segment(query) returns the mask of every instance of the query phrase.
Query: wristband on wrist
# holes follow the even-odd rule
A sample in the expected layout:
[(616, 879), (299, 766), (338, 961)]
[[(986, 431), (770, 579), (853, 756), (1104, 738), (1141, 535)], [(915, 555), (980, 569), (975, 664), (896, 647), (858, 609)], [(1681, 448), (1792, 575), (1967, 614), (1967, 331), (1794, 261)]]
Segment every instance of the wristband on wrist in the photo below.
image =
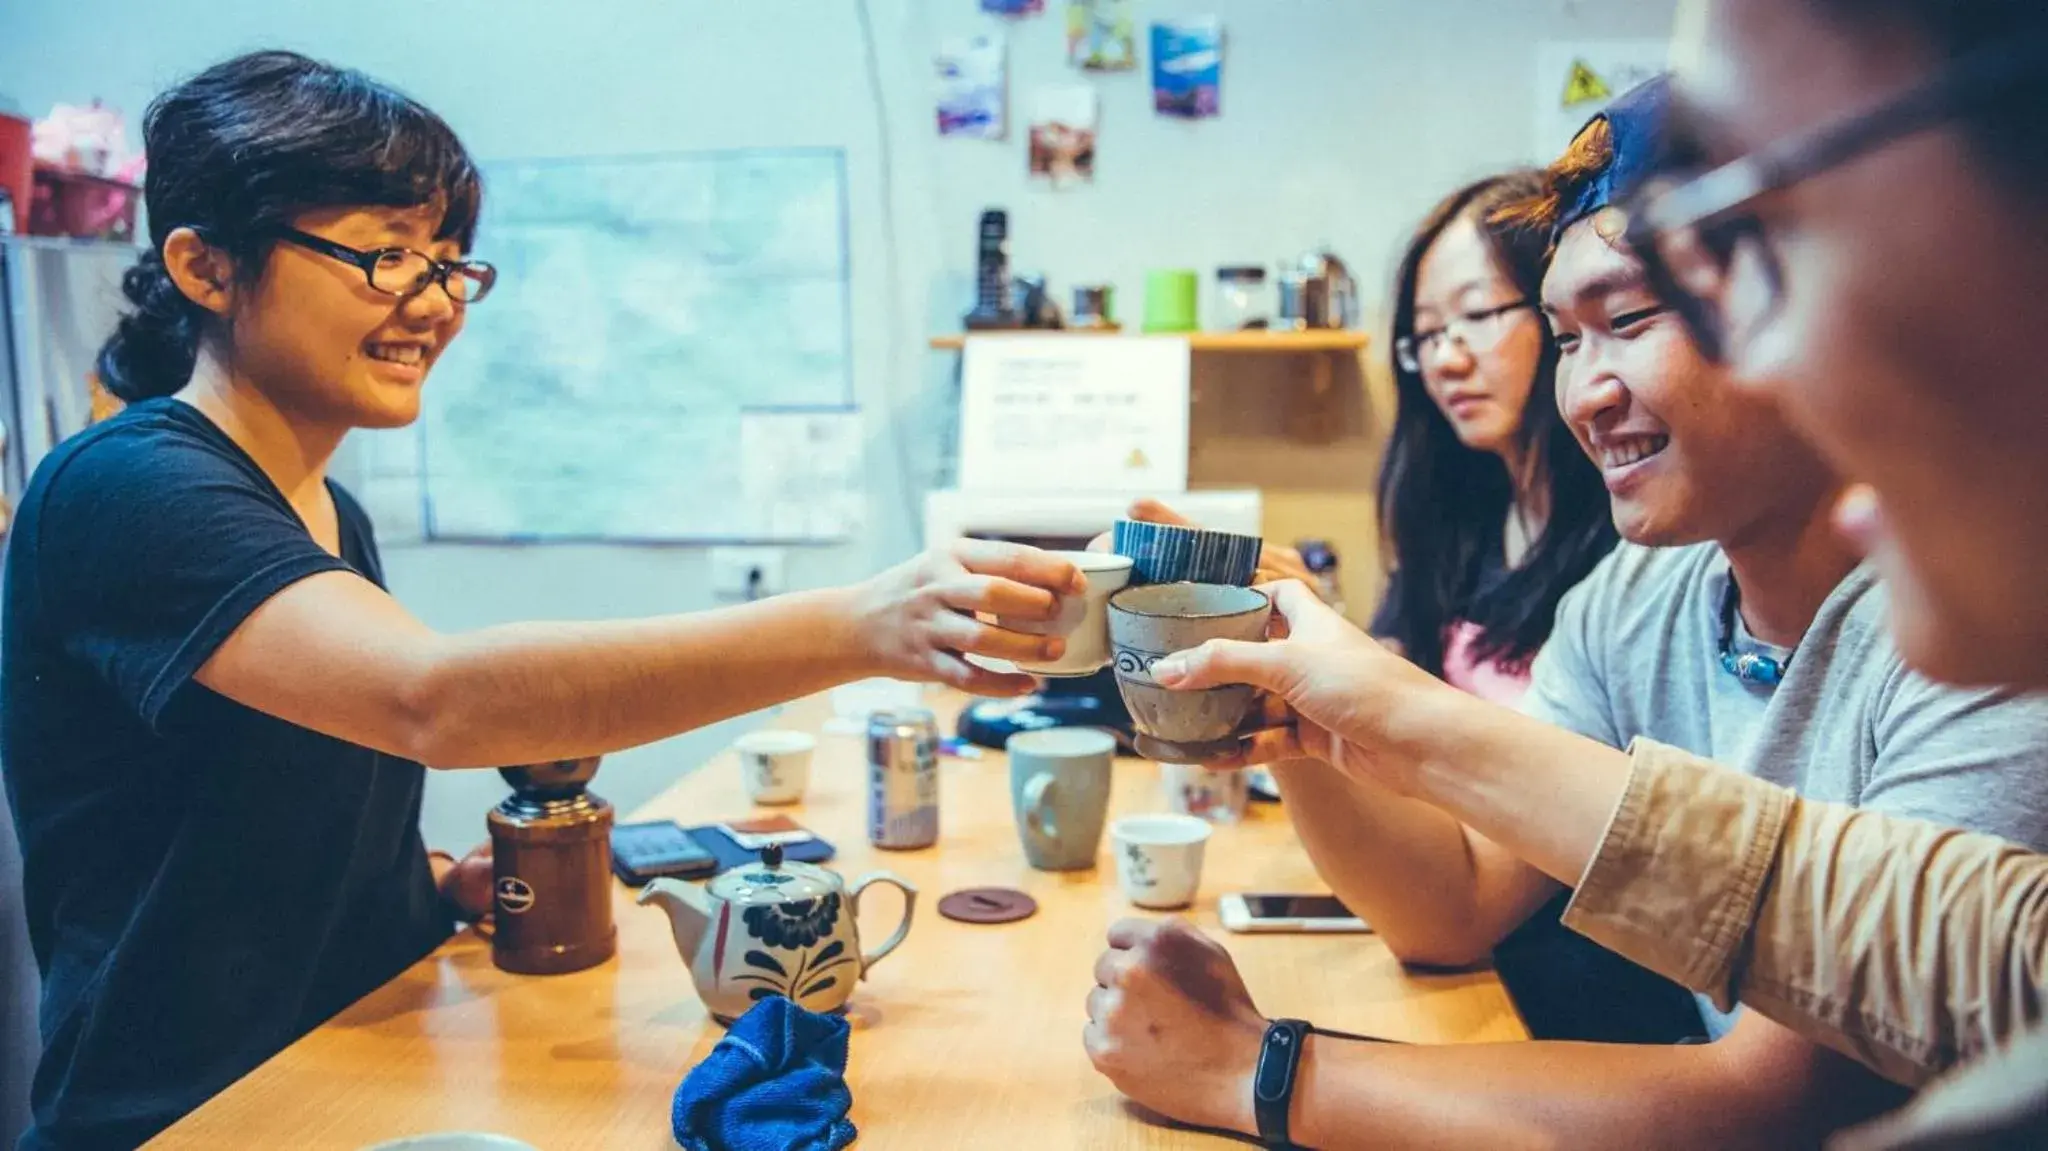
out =
[(1367, 1042), (1398, 1042), (1377, 1037), (1320, 1028), (1300, 1019), (1277, 1019), (1269, 1022), (1254, 1076), (1254, 1111), (1260, 1143), (1265, 1147), (1291, 1151), (1299, 1146), (1292, 1141), (1289, 1124), (1292, 1099), (1298, 1080), (1299, 1065), (1307, 1037), (1313, 1035)]
[(1272, 1019), (1266, 1030), (1254, 1076), (1254, 1112), (1259, 1140), (1265, 1147), (1279, 1149), (1293, 1148), (1289, 1133), (1289, 1115), (1303, 1043), (1313, 1029), (1305, 1020)]

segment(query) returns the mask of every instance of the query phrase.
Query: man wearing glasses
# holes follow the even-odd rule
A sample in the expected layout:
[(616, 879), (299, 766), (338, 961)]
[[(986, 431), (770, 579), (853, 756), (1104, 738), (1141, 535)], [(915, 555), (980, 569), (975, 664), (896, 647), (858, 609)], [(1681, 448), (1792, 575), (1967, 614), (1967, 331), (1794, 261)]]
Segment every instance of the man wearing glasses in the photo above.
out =
[[(1845, 472), (1868, 482), (1838, 506), (1836, 524), (1872, 556), (1893, 588), (1892, 620), (1906, 657), (1932, 675), (1961, 682), (2048, 686), (2048, 402), (2037, 331), (2048, 277), (2048, 11), (2037, 0), (1717, 0), (1688, 9), (1701, 35), (1682, 71), (1670, 145), (1682, 173), (1661, 181), (1633, 210), (1629, 236), (1704, 348), (1728, 361), (1738, 380), (1766, 391)], [(1798, 805), (1745, 788), (1717, 786), (1714, 805), (1694, 807), (1679, 832), (1701, 830), (1694, 819), (1738, 812), (1745, 832), (1687, 866), (1700, 897), (1661, 924), (1640, 919), (1608, 939), (1649, 959), (1647, 934), (1718, 908), (1744, 912), (1712, 945), (1664, 955), (1750, 1001), (1769, 996), (1772, 1015), (1846, 1049), (1919, 1058), (1929, 1069), (1995, 1050), (1896, 1119), (1851, 1140), (1856, 1147), (2048, 1146), (2048, 1037), (2013, 1041), (2021, 1029), (2040, 1026), (2048, 993), (2048, 860), (1995, 841)], [(1634, 883), (1667, 883), (1669, 855), (1652, 851)], [(1648, 798), (1683, 785), (1678, 776), (1629, 791)]]
[[(1842, 484), (1764, 397), (1732, 386), (1726, 370), (1706, 359), (1625, 244), (1614, 202), (1657, 166), (1670, 85), (1658, 80), (1621, 99), (1554, 169), (1559, 201), (1530, 211), (1561, 237), (1541, 294), (1559, 349), (1558, 406), (1586, 452), (1601, 468), (1624, 544), (1563, 600), (1522, 709), (1612, 750), (1653, 739), (1818, 799), (1924, 818), (2048, 847), (2048, 711), (2037, 701), (1942, 687), (1906, 671), (1886, 630), (1884, 591), (1826, 524)], [(1761, 1015), (1707, 1012), (1712, 1046), (1617, 1047), (1568, 1044), (1426, 1050), (1314, 1037), (1294, 1042), (1306, 1095), (1287, 1130), (1310, 1146), (1414, 1142), (1432, 1131), (1453, 1099), (1472, 1137), (1542, 1136), (1570, 1145), (1699, 1146), (1806, 1143), (1898, 1100), (1865, 1072)], [(1287, 764), (1291, 812), (1319, 868), (1368, 921), (1435, 922), (1465, 950), (1409, 956), (1432, 963), (1472, 963), (1562, 889), (1555, 881), (1444, 813), (1314, 764)], [(1090, 1049), (1120, 1089), (1174, 1117), (1252, 1132), (1256, 1113), (1202, 1110), (1201, 1100), (1230, 1101), (1229, 1083), (1204, 1084), (1162, 1049), (1210, 1052), (1213, 1066), (1245, 1064), (1260, 1048), (1258, 1030), (1201, 1024), (1174, 1006), (1199, 983), (1174, 975), (1198, 964), (1195, 941), (1154, 930), (1123, 931), (1099, 968)], [(1519, 748), (1489, 745), (1469, 754), (1513, 763)], [(1547, 819), (1534, 796), (1515, 813), (1525, 823)], [(1358, 842), (1358, 810), (1371, 807), (1372, 842)], [(1467, 730), (1457, 718), (1435, 730)]]
[[(1697, 173), (1663, 180), (1633, 204), (1627, 231), (1652, 278), (1706, 353), (1726, 359), (1740, 381), (1768, 391), (1845, 473), (1872, 483), (1843, 497), (1835, 519), (1889, 577), (1898, 641), (1909, 660), (1942, 678), (2048, 687), (2048, 503), (2048, 401), (2035, 328), (2048, 285), (2048, 12), (2035, 0), (1711, 0), (1687, 8), (1701, 36), (1681, 72), (1670, 158)], [(1736, 1000), (1909, 1084), (1963, 1065), (1901, 1114), (1838, 1140), (1849, 1148), (2048, 1147), (2048, 1037), (2038, 1031), (2048, 995), (2048, 858), (1989, 837), (1810, 801), (1666, 748), (1640, 742), (1625, 756), (1431, 690), (1304, 597), (1282, 592), (1292, 635), (1268, 650), (1214, 647), (1154, 673), (1183, 687), (1253, 681), (1284, 695), (1298, 715), (1297, 735), (1251, 749), (1256, 760), (1304, 750), (1448, 809), (1510, 851), (1579, 888), (1567, 924), (1726, 1003)], [(1451, 734), (1415, 739), (1417, 723)]]

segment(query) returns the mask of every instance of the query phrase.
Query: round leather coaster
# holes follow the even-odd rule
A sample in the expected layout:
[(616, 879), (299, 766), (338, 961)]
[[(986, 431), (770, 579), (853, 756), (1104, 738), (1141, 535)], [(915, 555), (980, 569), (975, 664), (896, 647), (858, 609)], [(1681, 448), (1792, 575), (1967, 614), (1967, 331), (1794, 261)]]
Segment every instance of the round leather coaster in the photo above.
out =
[(940, 915), (962, 922), (981, 924), (999, 924), (1021, 920), (1035, 914), (1038, 904), (1027, 894), (1018, 890), (996, 887), (965, 889), (948, 894), (938, 902)]

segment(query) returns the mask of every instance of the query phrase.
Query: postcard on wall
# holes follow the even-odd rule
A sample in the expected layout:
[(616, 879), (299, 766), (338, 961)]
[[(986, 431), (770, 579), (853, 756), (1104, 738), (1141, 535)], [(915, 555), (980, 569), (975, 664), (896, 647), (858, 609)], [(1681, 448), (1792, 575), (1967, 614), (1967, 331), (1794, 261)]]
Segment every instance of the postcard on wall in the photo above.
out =
[(1534, 162), (1547, 163), (1561, 154), (1584, 124), (1615, 99), (1669, 67), (1669, 42), (1655, 39), (1587, 41), (1546, 41), (1538, 44), (1534, 112)]
[(998, 34), (948, 40), (942, 44), (935, 57), (937, 84), (936, 113), (939, 135), (1001, 140), (1006, 135), (1006, 67), (1004, 39)]
[(1056, 189), (1093, 181), (1099, 105), (1095, 89), (1085, 85), (1063, 85), (1038, 89), (1034, 95), (1030, 128), (1029, 171), (1033, 181), (1047, 182)]
[(983, 12), (1006, 16), (1026, 16), (1039, 14), (1044, 11), (1045, 0), (981, 0), (980, 8)]
[(1152, 76), (1156, 112), (1161, 115), (1189, 119), (1211, 118), (1219, 115), (1222, 36), (1219, 20), (1213, 16), (1154, 22), (1151, 27)]
[(1093, 71), (1120, 71), (1136, 69), (1137, 51), (1132, 0), (1070, 0), (1067, 12), (1067, 44), (1069, 65)]

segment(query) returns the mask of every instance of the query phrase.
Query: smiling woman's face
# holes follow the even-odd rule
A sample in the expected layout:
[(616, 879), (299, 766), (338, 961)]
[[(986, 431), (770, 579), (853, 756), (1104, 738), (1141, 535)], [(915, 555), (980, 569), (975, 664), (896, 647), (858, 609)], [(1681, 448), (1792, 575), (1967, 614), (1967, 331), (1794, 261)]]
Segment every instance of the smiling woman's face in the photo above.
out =
[[(438, 283), (405, 300), (372, 290), (358, 266), (287, 243), (275, 245), (259, 281), (234, 303), (231, 351), (238, 371), (261, 384), (269, 400), (295, 416), (329, 426), (383, 428), (406, 426), (419, 416), (422, 387), (430, 368), (463, 327), (465, 311)], [(462, 254), (456, 242), (432, 238), (441, 217), (436, 209), (367, 208), (321, 209), (301, 214), (291, 222), (297, 229), (361, 251), (404, 246), (447, 260)]]
[[(1424, 255), (1417, 268), (1413, 326), (1418, 342), (1432, 345), (1419, 354), (1422, 378), (1430, 396), (1466, 447), (1502, 455), (1514, 449), (1543, 351), (1543, 331), (1532, 307), (1501, 311), (1502, 306), (1525, 302), (1476, 224), (1467, 215), (1450, 222)], [(1446, 333), (1446, 325), (1462, 338), (1426, 338), (1432, 333)]]

